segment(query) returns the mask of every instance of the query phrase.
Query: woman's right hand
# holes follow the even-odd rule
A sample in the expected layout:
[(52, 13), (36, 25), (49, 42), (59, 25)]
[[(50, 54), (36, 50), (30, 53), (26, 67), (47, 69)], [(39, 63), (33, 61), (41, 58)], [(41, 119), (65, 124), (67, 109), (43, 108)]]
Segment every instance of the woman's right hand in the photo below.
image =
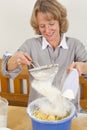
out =
[(17, 53), (10, 57), (7, 63), (7, 70), (13, 70), (17, 68), (18, 66), (29, 65), (30, 65), (30, 64), (32, 60), (31, 58), (27, 53), (23, 52), (17, 52)]

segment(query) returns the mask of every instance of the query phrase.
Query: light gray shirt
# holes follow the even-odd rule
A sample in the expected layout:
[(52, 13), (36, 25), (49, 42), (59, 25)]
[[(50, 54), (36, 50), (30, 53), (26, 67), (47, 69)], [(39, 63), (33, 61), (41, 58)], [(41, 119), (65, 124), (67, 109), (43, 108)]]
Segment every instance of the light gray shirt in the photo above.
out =
[[(58, 45), (54, 51), (49, 44), (50, 43), (43, 44), (44, 41), (42, 36), (40, 36), (40, 37), (28, 39), (23, 43), (17, 51), (21, 51), (25, 52), (29, 54), (33, 61), (37, 62), (40, 66), (52, 64), (59, 64), (59, 70), (54, 79), (53, 84), (61, 90), (60, 86), (62, 77), (65, 71), (69, 65), (73, 62), (79, 61), (86, 62), (87, 62), (87, 52), (83, 44), (78, 40), (74, 38), (68, 37), (63, 36), (61, 42), (59, 46)], [(13, 71), (7, 71), (6, 68), (6, 62), (10, 56), (3, 55), (3, 63), (2, 70), (3, 74), (11, 77), (14, 78), (18, 75), (21, 70), (21, 68), (19, 67)], [(29, 101), (31, 101), (35, 99), (39, 96), (40, 96), (31, 86), (30, 91)], [(77, 98), (75, 101), (73, 101), (76, 105), (78, 102)], [(30, 80), (32, 83), (32, 78), (30, 75)], [(30, 67), (31, 69), (31, 66)]]

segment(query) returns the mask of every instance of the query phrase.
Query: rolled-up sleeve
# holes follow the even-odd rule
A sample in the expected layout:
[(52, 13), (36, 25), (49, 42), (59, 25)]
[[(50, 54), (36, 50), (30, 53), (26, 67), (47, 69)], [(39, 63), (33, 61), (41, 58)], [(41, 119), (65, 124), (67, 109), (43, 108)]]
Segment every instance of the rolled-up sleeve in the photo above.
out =
[(5, 68), (8, 68), (6, 66), (8, 59), (12, 56), (10, 55), (5, 55), (4, 53), (2, 60), (2, 73), (4, 76), (11, 77), (13, 79), (21, 72), (22, 68), (21, 66), (17, 67), (16, 69), (12, 71), (9, 71)]

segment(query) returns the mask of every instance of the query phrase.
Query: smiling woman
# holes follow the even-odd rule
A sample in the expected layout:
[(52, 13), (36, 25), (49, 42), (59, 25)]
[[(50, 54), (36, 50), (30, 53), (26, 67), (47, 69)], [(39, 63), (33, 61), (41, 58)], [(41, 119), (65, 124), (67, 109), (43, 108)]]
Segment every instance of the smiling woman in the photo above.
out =
[[(31, 25), (36, 33), (37, 34), (39, 34), (39, 36), (37, 37), (30, 38), (26, 40), (25, 41), (17, 50), (14, 54), (9, 56), (5, 54), (3, 55), (2, 70), (2, 71), (5, 76), (9, 76), (8, 75), (13, 78), (16, 78), (22, 69), (22, 68), (25, 64), (30, 70), (33, 66), (31, 64), (32, 61), (34, 61), (40, 65), (41, 66), (54, 64), (58, 64), (59, 69), (53, 80), (52, 85), (56, 87), (61, 91), (62, 89), (61, 83), (62, 77), (64, 73), (70, 65), (74, 62), (78, 62), (79, 65), (82, 62), (87, 62), (87, 52), (83, 44), (77, 39), (72, 37), (66, 36), (66, 31), (67, 33), (68, 29), (67, 11), (66, 9), (59, 1), (55, 0), (37, 0), (34, 5), (31, 17)], [(40, 97), (40, 95), (36, 93), (36, 91), (32, 88), (32, 84), (33, 78), (34, 77), (30, 76), (30, 84), (31, 82), (30, 93), (29, 102), (33, 101), (34, 100), (39, 97)], [(73, 100), (72, 101), (78, 110), (79, 110), (78, 105), (79, 104), (78, 99), (79, 91), (78, 91), (75, 99)], [(20, 59), (20, 65), (18, 64), (17, 63), (17, 59)], [(78, 70), (78, 66), (76, 69)], [(35, 67), (35, 62), (34, 65)], [(14, 64), (13, 62), (14, 60)]]

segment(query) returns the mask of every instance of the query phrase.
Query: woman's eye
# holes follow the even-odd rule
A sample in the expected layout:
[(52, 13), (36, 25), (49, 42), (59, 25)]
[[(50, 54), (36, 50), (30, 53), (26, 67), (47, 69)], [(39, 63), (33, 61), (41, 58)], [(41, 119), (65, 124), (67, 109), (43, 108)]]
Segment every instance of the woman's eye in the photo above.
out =
[(42, 28), (46, 27), (43, 25), (38, 26), (41, 28)]
[(53, 23), (48, 24), (51, 25), (51, 26), (55, 24)]

